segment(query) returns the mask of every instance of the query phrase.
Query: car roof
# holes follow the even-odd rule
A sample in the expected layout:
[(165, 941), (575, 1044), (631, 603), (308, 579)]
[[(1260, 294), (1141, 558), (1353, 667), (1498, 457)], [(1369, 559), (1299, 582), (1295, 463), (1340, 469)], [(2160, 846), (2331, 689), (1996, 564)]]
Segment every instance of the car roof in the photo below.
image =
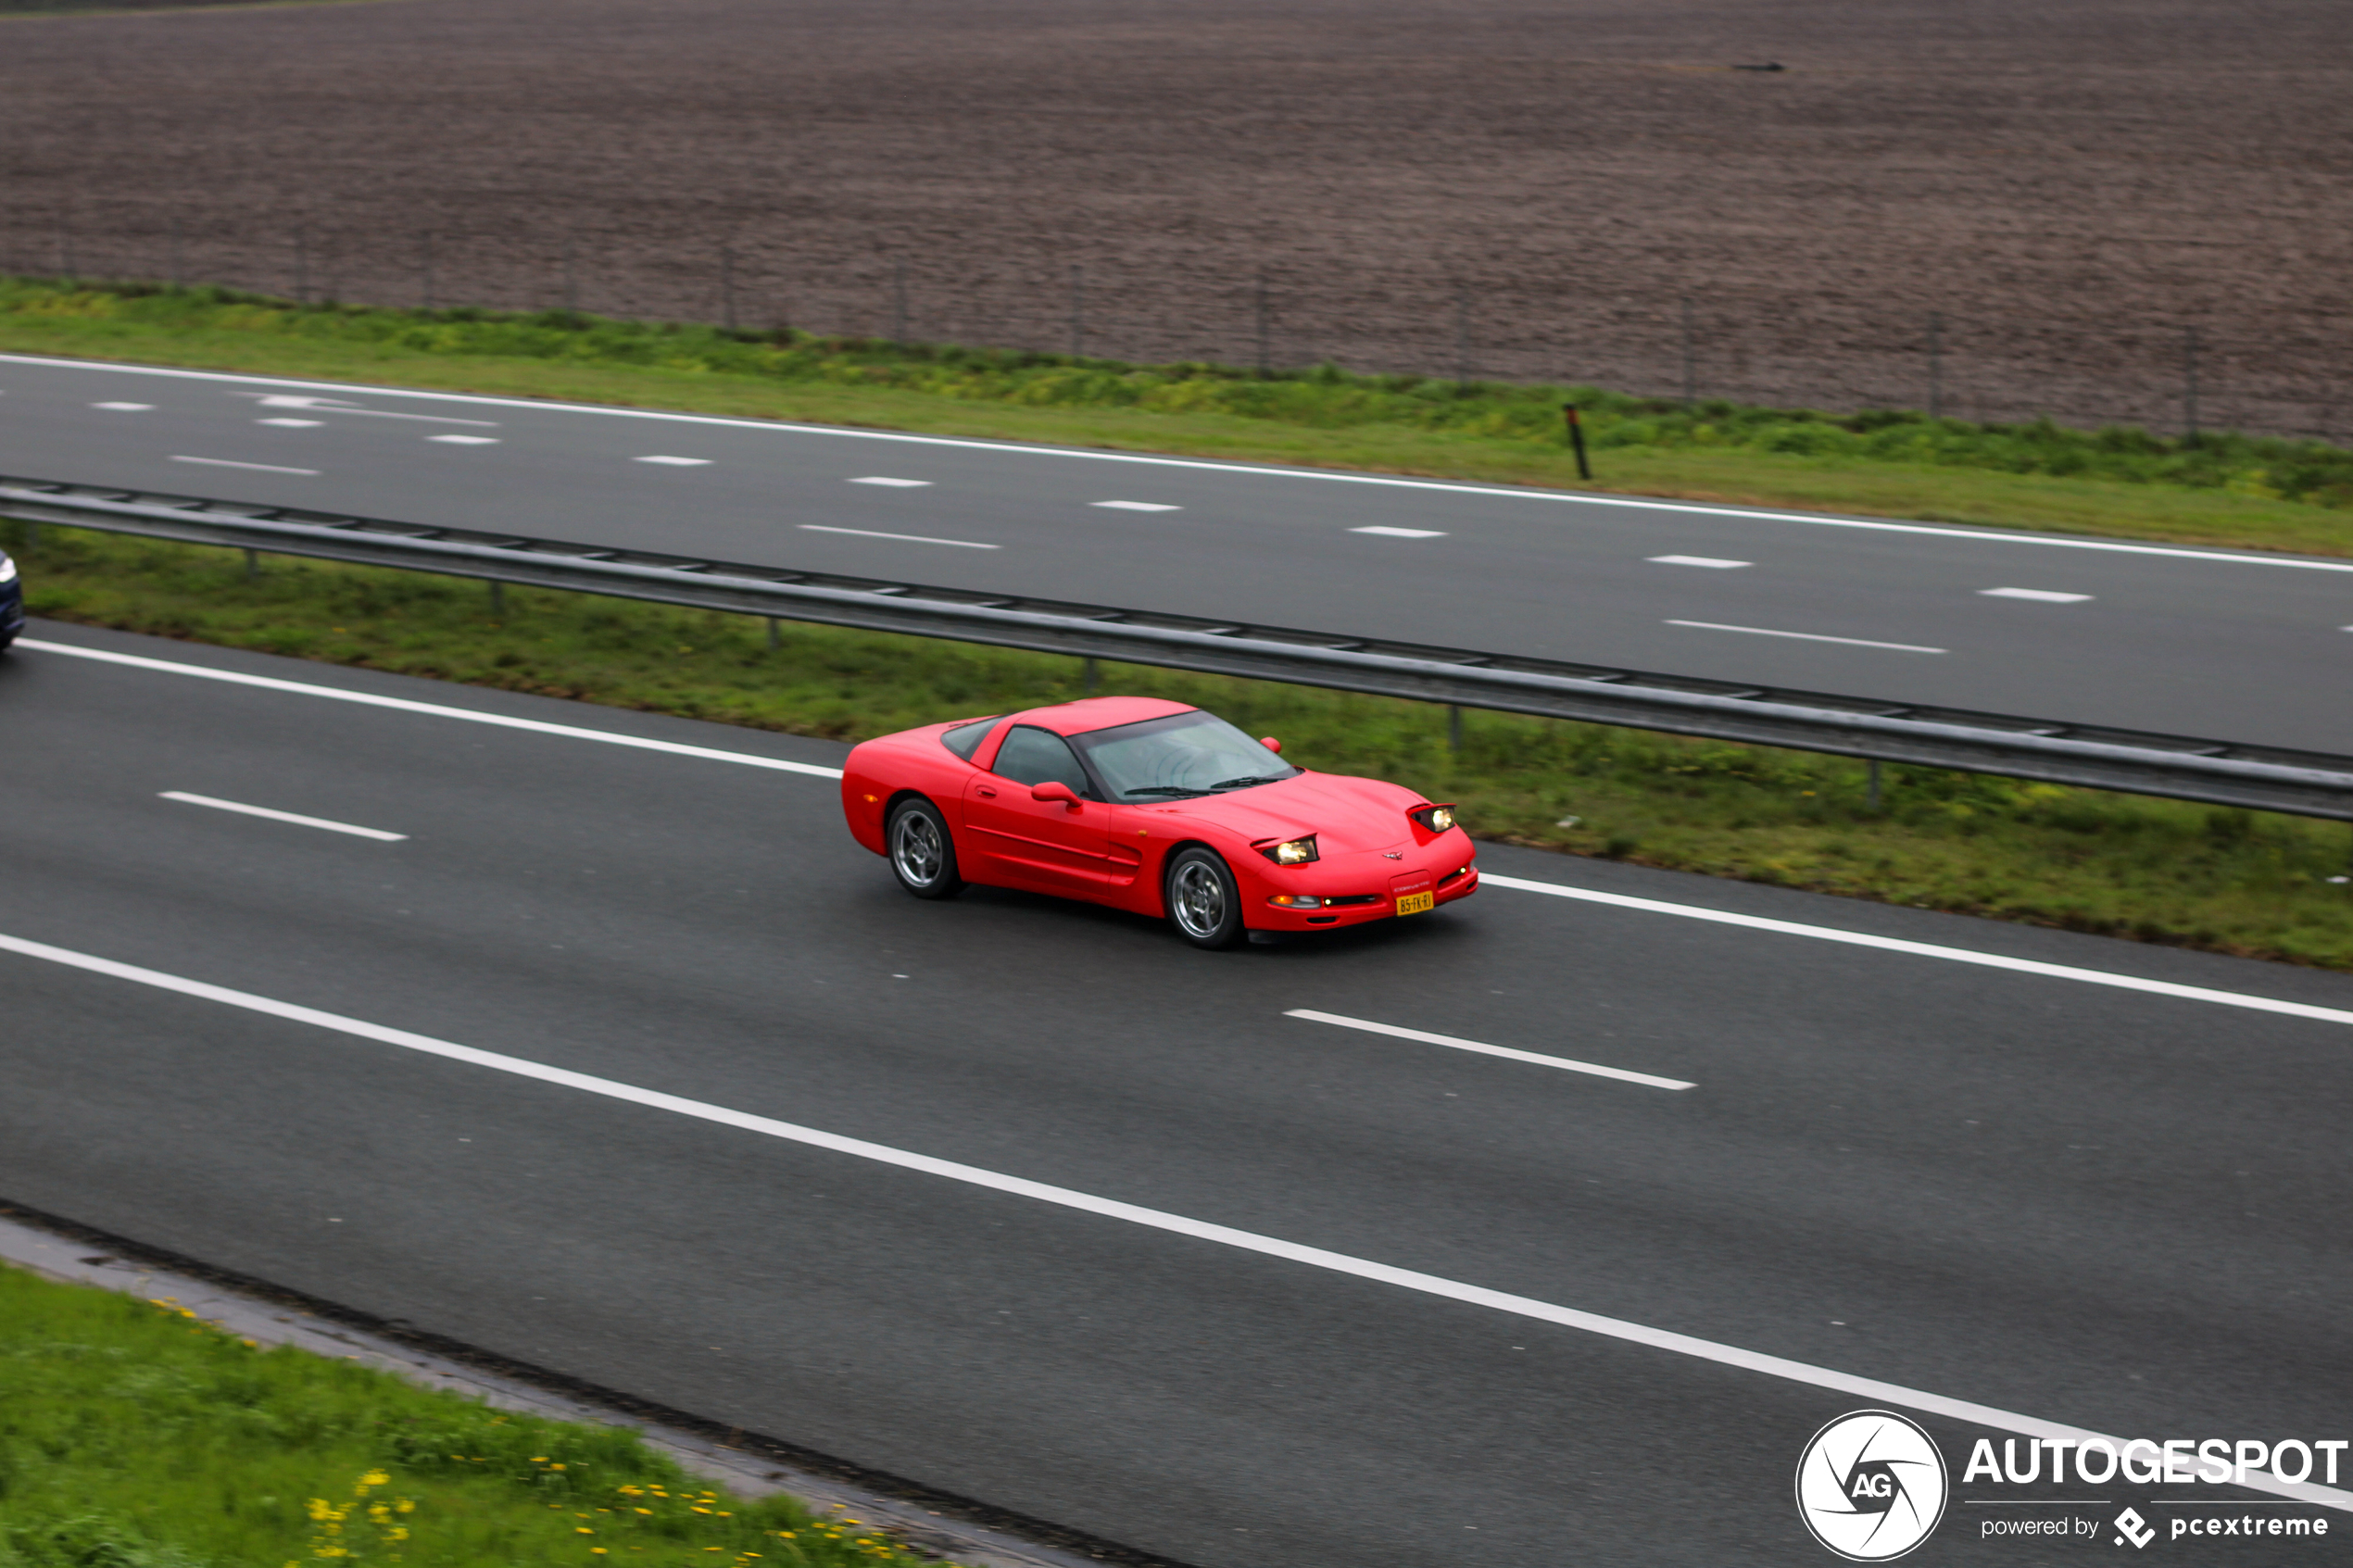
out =
[(1029, 710), (1013, 715), (1016, 722), (1035, 725), (1066, 736), (1194, 710), (1190, 705), (1164, 699), (1132, 696), (1111, 696), (1088, 698)]

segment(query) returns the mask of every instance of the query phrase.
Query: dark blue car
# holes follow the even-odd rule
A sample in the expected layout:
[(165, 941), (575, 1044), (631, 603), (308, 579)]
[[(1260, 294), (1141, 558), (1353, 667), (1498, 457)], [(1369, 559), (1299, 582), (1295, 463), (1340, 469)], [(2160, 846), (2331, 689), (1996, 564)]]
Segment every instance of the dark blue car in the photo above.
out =
[(6, 648), (22, 629), (24, 619), (21, 581), (15, 563), (4, 552), (0, 552), (0, 648)]

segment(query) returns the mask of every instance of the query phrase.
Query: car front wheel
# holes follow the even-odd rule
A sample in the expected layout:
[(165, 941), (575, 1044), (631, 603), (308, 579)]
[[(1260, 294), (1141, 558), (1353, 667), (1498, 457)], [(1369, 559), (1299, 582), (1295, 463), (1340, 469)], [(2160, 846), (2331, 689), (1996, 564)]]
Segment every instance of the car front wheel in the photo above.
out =
[(935, 899), (951, 897), (963, 890), (964, 883), (958, 873), (953, 839), (938, 809), (927, 800), (918, 798), (905, 802), (893, 811), (886, 830), (889, 862), (901, 886), (915, 897)]
[(1207, 950), (1231, 947), (1244, 935), (1240, 894), (1232, 872), (1222, 859), (1210, 849), (1195, 847), (1182, 850), (1170, 860), (1164, 882), (1165, 901), (1172, 924), (1189, 943)]

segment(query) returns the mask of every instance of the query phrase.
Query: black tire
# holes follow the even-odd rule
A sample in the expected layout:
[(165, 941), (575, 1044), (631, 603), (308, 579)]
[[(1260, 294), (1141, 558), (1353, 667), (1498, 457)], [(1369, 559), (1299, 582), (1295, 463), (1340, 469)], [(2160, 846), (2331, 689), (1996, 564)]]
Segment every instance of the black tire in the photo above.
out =
[(892, 811), (886, 829), (887, 857), (901, 887), (917, 897), (931, 899), (953, 898), (966, 885), (959, 874), (953, 838), (942, 814), (929, 800), (917, 797), (902, 803)]
[(1197, 947), (1212, 950), (1229, 948), (1245, 936), (1240, 893), (1235, 877), (1222, 858), (1210, 849), (1196, 846), (1182, 850), (1171, 858), (1164, 872), (1164, 895), (1170, 922), (1181, 937)]

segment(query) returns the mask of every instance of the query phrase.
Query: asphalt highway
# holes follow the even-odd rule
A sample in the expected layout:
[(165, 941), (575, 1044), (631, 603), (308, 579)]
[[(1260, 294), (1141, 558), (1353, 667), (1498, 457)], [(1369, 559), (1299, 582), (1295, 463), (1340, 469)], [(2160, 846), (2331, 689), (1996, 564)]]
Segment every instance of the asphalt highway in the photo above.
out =
[(0, 356), (0, 471), (421, 521), (1115, 606), (2330, 752), (2353, 751), (2353, 561), (2192, 548), (767, 422)]
[[(920, 904), (841, 830), (828, 744), (41, 622), (1, 665), (1, 1197), (883, 1471), (1207, 1568), (1820, 1562), (1789, 1497), (1799, 1449), (1831, 1418), (1907, 1400), (1955, 1465), (1952, 1515), (1914, 1562), (2073, 1562), (2079, 1549), (1980, 1536), (2034, 1499), (2131, 1501), (2146, 1516), (2278, 1495), (2205, 1486), (2056, 1491), (1960, 1484), (1969, 1445), (2053, 1422), (2130, 1437), (2353, 1437), (2344, 1107), (2353, 1100), (2353, 978), (1488, 847), (1489, 887), (1453, 909), (1322, 940), (1205, 955), (1151, 922), (1010, 893)], [(1646, 1075), (1680, 1089), (1291, 1016), (1302, 1010)], [(2203, 1562), (2345, 1562), (2353, 1514), (2296, 1554), (2215, 1542)]]

